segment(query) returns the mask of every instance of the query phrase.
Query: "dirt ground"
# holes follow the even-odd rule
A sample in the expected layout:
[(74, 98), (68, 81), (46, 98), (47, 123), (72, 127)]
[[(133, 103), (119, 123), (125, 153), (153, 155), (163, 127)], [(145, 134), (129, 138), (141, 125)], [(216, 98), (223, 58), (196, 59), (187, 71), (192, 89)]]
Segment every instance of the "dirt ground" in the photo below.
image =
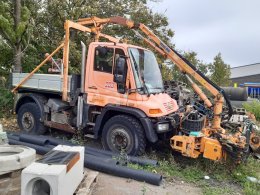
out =
[(99, 173), (95, 187), (92, 192), (92, 195), (134, 195), (141, 195), (145, 194), (154, 195), (160, 194), (161, 195), (168, 195), (172, 194), (177, 195), (182, 195), (186, 194), (193, 195), (198, 195), (202, 194), (202, 192), (200, 188), (196, 187), (191, 184), (185, 183), (181, 181), (170, 182), (166, 182), (164, 181), (160, 186), (156, 186), (145, 183), (118, 177), (113, 176), (101, 173)]

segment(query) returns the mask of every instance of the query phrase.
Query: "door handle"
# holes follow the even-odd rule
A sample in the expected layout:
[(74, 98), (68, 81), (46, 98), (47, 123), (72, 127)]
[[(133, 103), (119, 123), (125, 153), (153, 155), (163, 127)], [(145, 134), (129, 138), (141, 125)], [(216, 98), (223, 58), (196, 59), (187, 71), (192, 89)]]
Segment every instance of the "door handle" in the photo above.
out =
[(87, 88), (91, 89), (97, 89), (97, 87), (95, 86), (91, 86)]

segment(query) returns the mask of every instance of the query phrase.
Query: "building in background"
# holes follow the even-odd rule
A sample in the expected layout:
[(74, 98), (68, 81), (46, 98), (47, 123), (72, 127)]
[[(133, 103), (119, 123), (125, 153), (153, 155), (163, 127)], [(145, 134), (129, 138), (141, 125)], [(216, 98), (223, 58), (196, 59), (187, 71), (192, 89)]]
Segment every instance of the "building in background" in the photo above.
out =
[(249, 97), (254, 98), (260, 99), (260, 63), (254, 63), (256, 64), (252, 64), (243, 66), (235, 67), (231, 68), (231, 77), (232, 85), (235, 87), (239, 86), (240, 87), (245, 87), (247, 88), (247, 92)]
[(240, 84), (249, 83), (247, 82), (254, 83), (260, 83), (260, 63), (257, 63), (253, 64), (236, 67), (231, 68), (231, 77), (232, 85), (233, 87), (236, 82), (238, 87)]

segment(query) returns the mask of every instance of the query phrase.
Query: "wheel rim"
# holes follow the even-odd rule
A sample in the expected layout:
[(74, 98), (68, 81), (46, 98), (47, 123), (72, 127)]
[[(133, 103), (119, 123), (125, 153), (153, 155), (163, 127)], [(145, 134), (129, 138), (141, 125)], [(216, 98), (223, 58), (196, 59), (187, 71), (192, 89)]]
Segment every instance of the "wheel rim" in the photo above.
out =
[(111, 143), (114, 150), (119, 151), (125, 151), (126, 153), (129, 152), (132, 144), (131, 145), (131, 140), (130, 136), (125, 128), (121, 127), (117, 127), (113, 129), (112, 128), (110, 139), (111, 139)]
[(24, 128), (26, 131), (30, 131), (33, 127), (35, 122), (32, 113), (28, 112), (25, 112), (22, 117), (22, 124)]

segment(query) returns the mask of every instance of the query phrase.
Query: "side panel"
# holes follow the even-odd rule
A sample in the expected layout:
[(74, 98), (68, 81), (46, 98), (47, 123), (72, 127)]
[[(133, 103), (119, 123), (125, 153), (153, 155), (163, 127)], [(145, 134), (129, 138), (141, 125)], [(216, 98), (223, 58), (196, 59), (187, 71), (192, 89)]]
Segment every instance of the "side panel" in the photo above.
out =
[[(62, 92), (63, 80), (61, 75), (51, 74), (35, 74), (21, 86), (21, 88), (25, 88), (41, 90), (57, 92)], [(17, 86), (23, 78), (24, 78), (30, 73), (12, 73), (12, 82), (13, 86)], [(68, 79), (69, 90), (70, 92), (70, 83), (71, 77), (70, 75)]]

